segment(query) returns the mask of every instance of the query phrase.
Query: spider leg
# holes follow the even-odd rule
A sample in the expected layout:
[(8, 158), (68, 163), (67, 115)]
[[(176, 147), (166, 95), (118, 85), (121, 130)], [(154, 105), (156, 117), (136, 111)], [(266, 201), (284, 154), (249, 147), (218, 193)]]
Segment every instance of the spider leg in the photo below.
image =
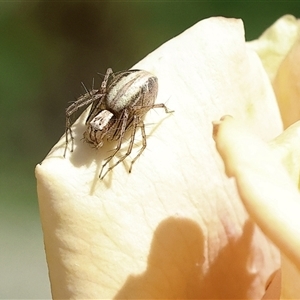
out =
[(92, 90), (91, 92), (89, 91), (85, 94), (80, 97), (72, 104), (66, 109), (66, 127), (65, 131), (66, 143), (65, 147), (64, 156), (65, 157), (69, 140), (69, 134), (70, 134), (72, 145), (71, 152), (73, 152), (73, 144), (74, 138), (72, 133), (71, 124), (71, 117), (78, 109), (82, 107), (90, 104), (97, 100), (101, 100), (102, 94), (100, 94), (98, 90)]
[(108, 83), (109, 76), (113, 74), (113, 72), (111, 68), (108, 68), (106, 72), (105, 76), (101, 84), (100, 91), (100, 92), (104, 94), (105, 92), (106, 94), (107, 81)]
[(161, 103), (159, 104), (153, 104), (151, 108), (164, 108), (166, 114), (167, 113), (171, 113), (175, 111), (173, 110), (169, 110), (166, 106), (165, 104)]
[[(137, 125), (140, 125), (142, 136), (142, 146), (138, 153), (131, 162), (131, 164), (129, 169), (129, 173), (131, 173), (134, 162), (140, 157), (142, 153), (145, 149), (147, 145), (147, 142), (145, 128), (144, 122), (141, 120), (140, 119), (140, 123), (135, 125), (134, 128), (134, 133), (131, 139), (129, 147), (129, 151), (128, 155), (131, 153), (134, 141), (134, 136), (136, 132), (136, 129)], [(124, 159), (126, 157), (125, 155)]]
[[(109, 167), (103, 176), (99, 178), (102, 180), (108, 172), (109, 172), (125, 159), (131, 154), (134, 143), (136, 131), (137, 128), (139, 123), (140, 122), (138, 117), (134, 116), (133, 126), (130, 139), (129, 145), (127, 151), (116, 163)], [(130, 169), (129, 172), (131, 172), (132, 166), (132, 165), (135, 161), (141, 154), (145, 148), (146, 146), (146, 137), (144, 127), (143, 129), (143, 134), (142, 132), (143, 138), (143, 145), (140, 151), (131, 163)], [(115, 154), (119, 151), (120, 147), (119, 148), (113, 155), (109, 157), (109, 162)], [(104, 167), (108, 162), (107, 160), (106, 163), (102, 166)]]
[[(98, 114), (101, 109), (102, 102), (104, 98), (104, 97), (98, 102), (93, 102), (88, 116), (86, 120), (86, 124), (90, 121)], [(106, 89), (110, 74), (111, 75), (113, 75), (113, 72), (111, 68), (108, 68), (105, 75), (100, 87), (99, 93), (104, 96), (105, 96), (106, 92)]]
[(167, 113), (171, 113), (175, 111), (173, 110), (169, 110), (165, 104), (161, 103), (158, 104), (146, 105), (133, 106), (135, 107), (131, 108), (136, 111), (146, 108), (152, 109), (157, 108), (164, 108), (166, 114)]
[(104, 174), (102, 176), (103, 171), (105, 167), (117, 153), (121, 148), (123, 140), (124, 135), (126, 130), (126, 126), (128, 118), (129, 113), (127, 109), (125, 109), (123, 114), (122, 123), (120, 131), (120, 135), (119, 137), (117, 146), (114, 151), (113, 154), (108, 157), (103, 165), (102, 165), (99, 177), (101, 180), (105, 177), (107, 173), (113, 169), (120, 161), (119, 161), (112, 166), (108, 168)]
[[(140, 157), (142, 153), (145, 149), (147, 145), (147, 141), (145, 129), (145, 125), (143, 121), (144, 120), (139, 120), (139, 124), (136, 124), (141, 128), (142, 138), (142, 146), (139, 152), (134, 158), (131, 162), (131, 165), (129, 169), (129, 173), (131, 173), (134, 162)], [(167, 108), (165, 104), (161, 103), (159, 104), (155, 104), (151, 105), (151, 109), (154, 108), (164, 108), (164, 109), (166, 113), (170, 113), (174, 112), (173, 110), (171, 111)], [(131, 147), (129, 155), (131, 153), (132, 145), (133, 147), (134, 137), (131, 141)], [(134, 133), (135, 135), (135, 132)]]

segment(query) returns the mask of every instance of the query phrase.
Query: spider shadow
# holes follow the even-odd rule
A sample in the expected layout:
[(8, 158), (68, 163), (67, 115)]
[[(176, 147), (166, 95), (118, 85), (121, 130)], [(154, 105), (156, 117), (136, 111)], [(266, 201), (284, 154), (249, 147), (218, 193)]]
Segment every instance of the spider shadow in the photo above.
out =
[[(85, 141), (83, 135), (87, 127), (85, 124), (76, 123), (72, 125), (72, 132), (74, 136), (74, 152), (68, 151), (70, 156), (70, 160), (73, 165), (78, 168), (83, 166), (90, 167), (93, 162), (95, 161), (100, 165), (99, 172), (103, 163), (110, 154), (115, 149), (117, 145), (117, 141), (105, 141), (102, 147), (98, 149)], [(71, 146), (71, 142), (70, 141), (68, 147), (70, 151)]]
[[(94, 161), (97, 165), (95, 172), (95, 179), (99, 180), (99, 176), (102, 167), (105, 163), (107, 159), (113, 154), (117, 147), (118, 141), (110, 141), (104, 140), (103, 146), (98, 149), (87, 143), (84, 139), (83, 134), (86, 129), (86, 125), (77, 122), (72, 125), (72, 131), (74, 138), (74, 150), (72, 153), (70, 150), (71, 146), (71, 142), (69, 143), (67, 152), (69, 156), (70, 161), (77, 169), (85, 165), (88, 169)], [(123, 141), (120, 149), (114, 156), (111, 160), (105, 167), (106, 168), (103, 170), (104, 174), (106, 170), (113, 166), (116, 161), (122, 157), (126, 153), (130, 139), (131, 134), (131, 130), (128, 130), (124, 135)], [(128, 172), (129, 170), (130, 164), (125, 164), (126, 158), (123, 162)], [(112, 173), (111, 171), (106, 174), (105, 178), (110, 177)], [(136, 148), (136, 144), (134, 142), (133, 148)]]
[[(167, 113), (164, 117), (159, 119), (159, 120), (154, 122), (144, 123), (145, 128), (146, 140), (147, 145), (145, 149), (141, 152), (139, 158), (134, 162), (136, 163), (132, 164), (132, 161), (136, 156), (139, 152), (139, 151), (142, 147), (143, 141), (143, 139), (141, 131), (141, 126), (138, 126), (137, 129), (133, 144), (132, 153), (129, 154), (122, 162), (122, 163), (129, 174), (133, 171), (129, 172), (130, 168), (134, 169), (134, 165), (135, 166), (137, 161), (145, 154), (147, 153), (145, 152), (151, 150), (148, 146), (148, 139), (152, 137), (163, 121), (171, 116), (171, 113)], [(129, 146), (131, 135), (131, 130), (128, 130), (124, 136), (124, 140), (122, 144), (123, 145), (118, 153), (117, 152), (115, 156), (117, 160), (124, 156)], [(109, 167), (113, 164), (110, 162)], [(144, 118), (141, 120), (144, 122)], [(112, 149), (111, 152), (113, 151)], [(111, 173), (113, 172), (108, 172)]]
[[(81, 116), (81, 121), (75, 122), (72, 126), (72, 131), (74, 138), (74, 151), (70, 153), (71, 141), (69, 142), (67, 154), (71, 163), (77, 168), (84, 166), (88, 168), (95, 162), (97, 164), (92, 190), (94, 189), (96, 184), (99, 180), (99, 175), (102, 169), (102, 175), (108, 170), (110, 170), (103, 179), (108, 187), (112, 182), (112, 178), (114, 168), (123, 165), (128, 173), (132, 164), (131, 163), (133, 158), (135, 158), (142, 146), (143, 138), (141, 132), (141, 126), (138, 126), (133, 143), (132, 152), (127, 155), (126, 153), (130, 144), (130, 141), (132, 132), (132, 128), (126, 131), (124, 135), (121, 147), (117, 153), (113, 154), (117, 147), (118, 141), (110, 141), (104, 140), (103, 146), (97, 149), (83, 140), (83, 135), (87, 127), (83, 121), (86, 119), (85, 116)], [(146, 130), (146, 139), (154, 133), (162, 122), (167, 118), (171, 116), (170, 112), (163, 117), (153, 123), (149, 123), (145, 124)], [(107, 164), (103, 170), (102, 167), (111, 155), (113, 155), (113, 157)], [(125, 157), (117, 166), (113, 167), (116, 162)], [(152, 128), (148, 133), (149, 124)], [(144, 122), (144, 117), (142, 121)]]

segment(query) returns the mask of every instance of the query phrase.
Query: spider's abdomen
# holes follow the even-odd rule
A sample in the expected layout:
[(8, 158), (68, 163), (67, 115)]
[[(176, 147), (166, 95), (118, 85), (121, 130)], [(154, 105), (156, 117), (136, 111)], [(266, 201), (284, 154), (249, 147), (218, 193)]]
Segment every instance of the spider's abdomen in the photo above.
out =
[(135, 106), (144, 107), (149, 109), (142, 110), (144, 113), (151, 108), (155, 101), (157, 95), (158, 87), (158, 82), (157, 77), (150, 73), (146, 71), (140, 70), (128, 70), (130, 71), (119, 73), (114, 77), (109, 85), (106, 96), (106, 107), (115, 113), (119, 113), (126, 108), (131, 108)]

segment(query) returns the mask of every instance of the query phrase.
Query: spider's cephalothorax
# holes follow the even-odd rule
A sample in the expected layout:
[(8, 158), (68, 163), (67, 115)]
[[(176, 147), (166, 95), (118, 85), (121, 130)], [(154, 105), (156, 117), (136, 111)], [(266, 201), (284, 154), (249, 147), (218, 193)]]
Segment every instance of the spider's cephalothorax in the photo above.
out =
[[(146, 137), (143, 117), (151, 108), (164, 108), (167, 114), (169, 112), (167, 108), (164, 104), (154, 104), (157, 95), (158, 87), (157, 77), (147, 71), (139, 70), (133, 70), (123, 71), (115, 73), (109, 67), (99, 90), (93, 89), (82, 96), (70, 106), (66, 110), (66, 146), (64, 156), (65, 156), (69, 140), (69, 133), (72, 141), (72, 152), (73, 150), (73, 138), (70, 117), (74, 113), (81, 107), (92, 104), (86, 122), (87, 128), (84, 134), (84, 139), (96, 148), (100, 148), (105, 140), (113, 141), (117, 141), (117, 146), (102, 166), (99, 177), (103, 179), (107, 173), (113, 169), (118, 164), (131, 154), (137, 128), (141, 128), (142, 138), (142, 146), (138, 153), (132, 161), (129, 171), (131, 173), (132, 165), (141, 154), (146, 147)], [(131, 128), (131, 133), (129, 145), (126, 153), (118, 159), (118, 161), (111, 166), (104, 172), (105, 167), (117, 153), (121, 148), (125, 132)]]

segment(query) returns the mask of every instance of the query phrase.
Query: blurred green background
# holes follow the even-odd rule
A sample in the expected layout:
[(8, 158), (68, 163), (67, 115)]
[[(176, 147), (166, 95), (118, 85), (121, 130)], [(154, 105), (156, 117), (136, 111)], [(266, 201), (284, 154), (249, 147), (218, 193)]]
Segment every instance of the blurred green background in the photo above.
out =
[(280, 16), (288, 13), (300, 17), (300, 1), (238, 1), (234, 2), (226, 1), (96, 1), (92, 2), (68, 1), (42, 1), (28, 2), (0, 2), (0, 134), (1, 138), (0, 205), (0, 298), (44, 299), (50, 297), (50, 290), (43, 246), (43, 241), (38, 212), (34, 166), (41, 161), (64, 132), (64, 112), (69, 103), (84, 92), (81, 86), (81, 81), (90, 87), (94, 77), (98, 83), (102, 80), (96, 72), (104, 73), (107, 67), (111, 67), (115, 70), (127, 69), (163, 43), (204, 18), (220, 15), (228, 17), (242, 18), (245, 24), (247, 40), (255, 39)]

